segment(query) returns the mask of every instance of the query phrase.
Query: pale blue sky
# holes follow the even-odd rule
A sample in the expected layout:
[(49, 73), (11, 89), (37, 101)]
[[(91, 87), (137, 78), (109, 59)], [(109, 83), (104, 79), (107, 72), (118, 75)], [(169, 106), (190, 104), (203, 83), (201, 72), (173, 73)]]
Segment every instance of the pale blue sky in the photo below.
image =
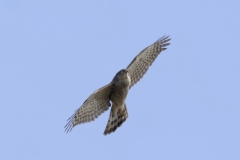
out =
[[(240, 54), (239, 50), (240, 40), (240, 2), (236, 0), (229, 1), (225, 0), (217, 1), (210, 0), (194, 1), (189, 0), (177, 1), (144, 0), (126, 1), (46, 1), (14, 1), (0, 0), (0, 115), (1, 119), (0, 148), (0, 159), (9, 160), (77, 159), (132, 160), (162, 159), (171, 160), (240, 160)], [(93, 122), (77, 126), (70, 134), (64, 134), (64, 127), (68, 119), (93, 91), (110, 82), (118, 70), (126, 67), (138, 53), (163, 35), (171, 35), (171, 44), (166, 51), (162, 52), (141, 81), (131, 89), (126, 101), (130, 118), (115, 132), (107, 136), (102, 135), (109, 117), (109, 110)]]

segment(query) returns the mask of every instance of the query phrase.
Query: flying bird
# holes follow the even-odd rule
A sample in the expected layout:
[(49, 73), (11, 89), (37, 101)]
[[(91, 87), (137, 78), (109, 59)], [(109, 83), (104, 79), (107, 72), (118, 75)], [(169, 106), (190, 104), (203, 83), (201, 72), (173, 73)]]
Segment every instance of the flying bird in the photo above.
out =
[(167, 48), (164, 48), (170, 44), (166, 42), (170, 41), (169, 36), (164, 36), (159, 39), (151, 45), (147, 47), (138, 54), (131, 62), (126, 69), (122, 69), (116, 74), (111, 82), (105, 86), (93, 92), (85, 101), (80, 108), (76, 110), (74, 114), (68, 119), (68, 123), (65, 126), (65, 130), (67, 133), (73, 129), (76, 125), (92, 121), (94, 120), (101, 114), (105, 111), (108, 110), (112, 103), (111, 111), (108, 122), (105, 129), (104, 134), (105, 135), (109, 134), (113, 132), (125, 122), (128, 117), (128, 114), (125, 100), (127, 96), (128, 92), (132, 86), (136, 84), (143, 76), (147, 71), (159, 54)]

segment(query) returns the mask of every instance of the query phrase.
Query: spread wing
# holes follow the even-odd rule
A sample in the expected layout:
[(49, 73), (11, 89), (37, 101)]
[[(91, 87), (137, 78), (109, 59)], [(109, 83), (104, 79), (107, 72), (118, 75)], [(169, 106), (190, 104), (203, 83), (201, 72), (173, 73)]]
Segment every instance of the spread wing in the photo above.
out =
[(170, 40), (169, 36), (163, 36), (163, 37), (159, 39), (154, 43), (143, 50), (138, 54), (128, 66), (127, 69), (129, 74), (131, 78), (131, 83), (130, 88), (140, 80), (147, 71), (149, 67), (150, 66), (151, 66), (154, 61), (160, 53), (162, 51), (166, 50), (165, 46), (169, 45), (171, 43), (166, 43)]
[(107, 110), (111, 106), (109, 96), (110, 98), (110, 93), (112, 88), (112, 84), (111, 83), (97, 90), (89, 96), (87, 100), (84, 102), (80, 108), (76, 110), (74, 114), (68, 119), (68, 123), (65, 126), (65, 130), (67, 133), (72, 130), (73, 127), (79, 124), (92, 121), (96, 118), (102, 113)]

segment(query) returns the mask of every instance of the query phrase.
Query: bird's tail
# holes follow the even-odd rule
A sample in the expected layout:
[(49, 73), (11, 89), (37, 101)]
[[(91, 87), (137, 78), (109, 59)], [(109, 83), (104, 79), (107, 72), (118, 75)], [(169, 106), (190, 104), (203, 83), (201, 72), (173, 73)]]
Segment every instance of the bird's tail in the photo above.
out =
[(114, 107), (116, 106), (112, 106), (108, 122), (104, 132), (104, 135), (109, 134), (112, 132), (114, 132), (117, 128), (121, 126), (123, 122), (125, 122), (128, 117), (128, 113), (127, 111), (126, 104), (124, 104), (124, 107), (120, 108), (121, 109)]

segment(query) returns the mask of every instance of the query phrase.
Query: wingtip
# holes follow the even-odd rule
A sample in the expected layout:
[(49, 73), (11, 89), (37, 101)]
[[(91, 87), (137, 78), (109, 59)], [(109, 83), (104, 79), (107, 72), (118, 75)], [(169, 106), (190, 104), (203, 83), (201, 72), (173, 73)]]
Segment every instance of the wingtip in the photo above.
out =
[(167, 36), (165, 35), (163, 36), (160, 38), (159, 38), (157, 42), (158, 42), (161, 48), (161, 51), (163, 51), (167, 49), (168, 48), (164, 48), (167, 46), (171, 44), (166, 42), (168, 42), (172, 39), (168, 37), (171, 37), (169, 35)]
[(165, 35), (158, 40), (163, 41), (168, 41), (172, 39), (168, 37), (171, 37), (169, 35), (167, 36)]
[(74, 114), (66, 121), (68, 121), (66, 125), (64, 126), (65, 130), (64, 133), (65, 131), (67, 135), (68, 132), (72, 132), (71, 131), (74, 126), (73, 122), (74, 124), (74, 118), (75, 114)]

